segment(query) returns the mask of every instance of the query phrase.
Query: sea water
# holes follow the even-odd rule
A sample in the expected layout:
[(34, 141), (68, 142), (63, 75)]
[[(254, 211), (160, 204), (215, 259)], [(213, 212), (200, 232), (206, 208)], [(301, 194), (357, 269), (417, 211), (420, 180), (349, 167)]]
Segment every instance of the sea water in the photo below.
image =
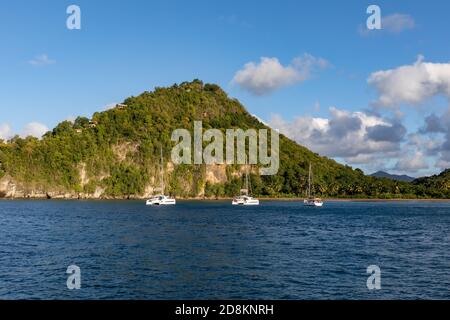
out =
[[(0, 201), (0, 299), (450, 299), (450, 202), (326, 202), (323, 208), (306, 207), (299, 202), (263, 201), (259, 207), (243, 207), (231, 206), (231, 201), (178, 201), (176, 206), (150, 207), (139, 201), (5, 201)], [(380, 289), (369, 290), (367, 269), (370, 265), (380, 267)], [(69, 290), (67, 283), (69, 266), (77, 266), (80, 270), (80, 289)]]

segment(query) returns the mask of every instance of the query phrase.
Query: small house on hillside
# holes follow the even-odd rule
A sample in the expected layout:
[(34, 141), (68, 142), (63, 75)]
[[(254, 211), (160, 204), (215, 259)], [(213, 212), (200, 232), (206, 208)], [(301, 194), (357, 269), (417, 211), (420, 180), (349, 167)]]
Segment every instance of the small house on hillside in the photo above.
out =
[(124, 109), (128, 106), (125, 104), (116, 104), (116, 108), (120, 110)]

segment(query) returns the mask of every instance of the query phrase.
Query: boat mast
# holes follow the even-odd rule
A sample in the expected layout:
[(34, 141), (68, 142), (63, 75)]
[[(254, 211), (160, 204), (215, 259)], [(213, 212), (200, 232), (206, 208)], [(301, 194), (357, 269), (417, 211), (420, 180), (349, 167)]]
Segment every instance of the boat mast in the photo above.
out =
[(249, 165), (247, 165), (246, 176), (246, 183), (247, 195), (250, 196), (251, 194), (250, 188), (249, 173)]
[(311, 163), (309, 163), (309, 170), (308, 185), (308, 196), (310, 199), (311, 195)]
[(245, 192), (245, 195), (249, 196), (250, 195), (249, 184), (249, 176), (248, 178), (249, 172), (249, 166), (247, 162), (247, 160), (246, 158), (244, 163), (245, 167), (245, 189), (241, 189), (241, 194)]
[(162, 145), (160, 148), (161, 163), (160, 164), (160, 174), (161, 192), (164, 196), (164, 173), (163, 164), (163, 160)]

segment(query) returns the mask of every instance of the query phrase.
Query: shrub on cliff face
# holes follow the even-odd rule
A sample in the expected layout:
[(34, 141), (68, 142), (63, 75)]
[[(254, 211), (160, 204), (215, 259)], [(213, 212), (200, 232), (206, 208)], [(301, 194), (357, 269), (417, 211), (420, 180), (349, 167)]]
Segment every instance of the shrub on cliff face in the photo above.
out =
[(96, 190), (97, 186), (97, 183), (94, 181), (89, 181), (83, 188), (83, 192), (87, 194), (94, 194)]
[(136, 195), (142, 194), (144, 188), (146, 177), (144, 173), (138, 168), (133, 166), (127, 165), (120, 165), (112, 169), (112, 175), (105, 180), (105, 185), (107, 186), (107, 190), (108, 194), (117, 197)]
[(223, 184), (211, 184), (210, 182), (206, 182), (205, 187), (205, 197), (210, 198), (217, 198), (224, 197), (225, 195), (225, 188)]
[(3, 178), (4, 175), (6, 174), (4, 170), (1, 161), (0, 164), (0, 179)]

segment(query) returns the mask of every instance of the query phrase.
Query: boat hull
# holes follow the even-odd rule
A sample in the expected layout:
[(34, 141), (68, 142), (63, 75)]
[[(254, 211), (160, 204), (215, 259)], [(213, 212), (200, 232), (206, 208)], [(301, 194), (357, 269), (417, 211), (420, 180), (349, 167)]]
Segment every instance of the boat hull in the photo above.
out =
[(314, 201), (304, 200), (304, 205), (306, 206), (317, 207), (321, 207), (323, 206), (323, 202), (321, 201)]
[(255, 200), (251, 201), (245, 202), (244, 203), (243, 205), (246, 206), (255, 206), (259, 205), (259, 200)]
[(241, 198), (237, 199), (233, 199), (232, 204), (233, 205), (251, 206), (255, 206), (259, 205), (259, 201), (258, 199), (248, 198)]
[(176, 200), (175, 199), (167, 198), (165, 199), (150, 199), (146, 201), (146, 205), (149, 206), (159, 206), (174, 205), (176, 204)]

